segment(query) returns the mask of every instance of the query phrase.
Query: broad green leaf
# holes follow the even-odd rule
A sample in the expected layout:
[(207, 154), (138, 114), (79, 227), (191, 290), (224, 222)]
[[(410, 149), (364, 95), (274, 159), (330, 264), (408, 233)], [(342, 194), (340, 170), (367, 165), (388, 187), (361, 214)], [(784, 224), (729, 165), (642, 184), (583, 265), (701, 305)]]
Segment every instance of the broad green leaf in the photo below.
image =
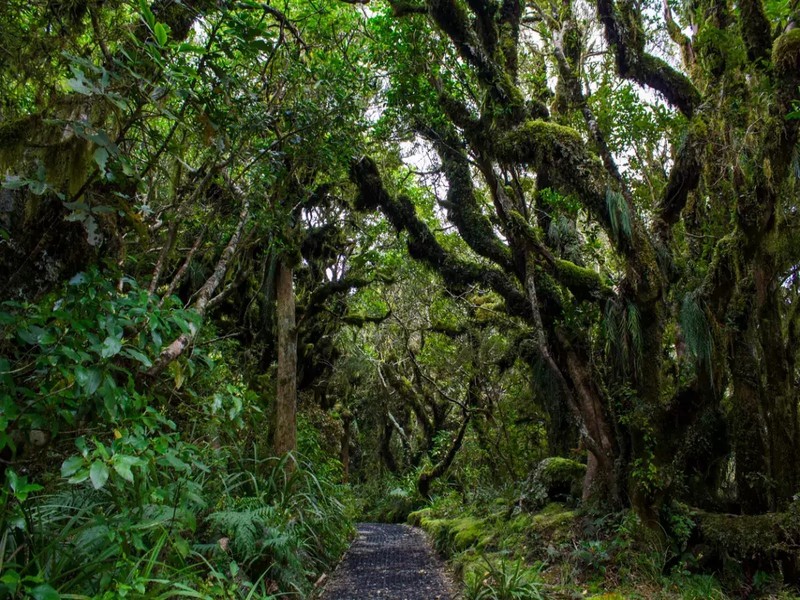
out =
[(73, 475), (83, 466), (84, 462), (82, 457), (77, 456), (73, 456), (65, 460), (62, 464), (61, 469), (61, 473), (62, 477), (69, 477)]
[(91, 481), (95, 489), (99, 489), (103, 487), (107, 481), (109, 476), (109, 470), (105, 463), (101, 461), (96, 461), (91, 465), (90, 474)]
[(79, 385), (83, 388), (85, 393), (90, 396), (96, 392), (102, 380), (102, 374), (99, 370), (92, 368), (88, 368), (81, 366), (75, 367), (75, 378)]
[(81, 357), (75, 350), (68, 346), (61, 346), (60, 349), (63, 355), (75, 362), (78, 363), (81, 361)]
[(139, 4), (143, 19), (151, 28), (155, 25), (155, 17), (148, 4), (146, 0), (140, 0)]
[(36, 600), (60, 600), (60, 595), (54, 588), (47, 584), (42, 584), (30, 590), (30, 595)]
[(106, 172), (106, 167), (109, 156), (108, 150), (102, 147), (98, 147), (94, 152), (93, 156), (95, 161), (99, 167), (102, 172)]
[(77, 484), (81, 483), (85, 481), (89, 478), (89, 469), (80, 469), (72, 476), (68, 479), (68, 483), (73, 484)]
[(161, 22), (156, 23), (153, 29), (155, 36), (156, 40), (160, 46), (165, 46), (167, 42), (168, 37), (166, 28)]
[(124, 455), (115, 455), (112, 460), (113, 469), (118, 473), (118, 475), (127, 481), (132, 482), (134, 481), (134, 477), (131, 468), (139, 462), (137, 458)]
[(84, 95), (91, 95), (93, 92), (93, 90), (87, 86), (85, 80), (80, 79), (76, 78), (72, 78), (67, 80), (66, 84), (71, 90), (77, 93)]
[(104, 358), (109, 358), (119, 353), (122, 347), (122, 343), (121, 339), (114, 337), (109, 336), (104, 340), (101, 352), (101, 356)]
[(18, 572), (14, 570), (7, 570), (0, 578), (0, 582), (10, 586), (15, 587), (19, 584), (21, 578)]
[(123, 352), (123, 354), (132, 358), (136, 360), (146, 367), (152, 366), (152, 362), (146, 355), (139, 351), (131, 348), (126, 348)]

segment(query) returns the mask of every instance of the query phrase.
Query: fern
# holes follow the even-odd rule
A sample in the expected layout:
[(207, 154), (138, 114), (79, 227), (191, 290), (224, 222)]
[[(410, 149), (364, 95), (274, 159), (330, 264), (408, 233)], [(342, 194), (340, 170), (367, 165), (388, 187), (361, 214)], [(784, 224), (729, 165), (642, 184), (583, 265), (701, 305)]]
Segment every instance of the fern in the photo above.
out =
[(694, 293), (689, 293), (685, 297), (681, 307), (680, 320), (684, 339), (691, 354), (701, 363), (710, 365), (710, 361), (713, 348), (713, 338), (711, 328), (704, 310), (700, 305), (699, 301)]
[(226, 510), (213, 513), (207, 517), (208, 522), (219, 529), (222, 534), (231, 539), (231, 548), (237, 560), (243, 563), (248, 563), (257, 557), (260, 546), (266, 534), (271, 527), (278, 522), (275, 508), (271, 506), (261, 506), (254, 508), (247, 507), (255, 499), (249, 498), (242, 501), (243, 506), (237, 510)]
[(608, 188), (606, 192), (606, 202), (611, 228), (615, 239), (619, 240), (621, 234), (630, 239), (632, 232), (632, 223), (631, 216), (628, 205), (621, 194)]
[(630, 342), (629, 346), (630, 352), (630, 358), (637, 376), (641, 376), (642, 368), (643, 340), (640, 315), (638, 308), (634, 303), (628, 303), (626, 317), (627, 333), (630, 337)]
[(605, 346), (606, 354), (611, 357), (611, 362), (624, 378), (632, 374), (637, 377), (641, 375), (642, 369), (643, 338), (641, 327), (641, 317), (637, 306), (632, 303), (622, 304), (614, 300), (610, 300), (606, 303), (604, 318), (605, 337), (606, 341)]

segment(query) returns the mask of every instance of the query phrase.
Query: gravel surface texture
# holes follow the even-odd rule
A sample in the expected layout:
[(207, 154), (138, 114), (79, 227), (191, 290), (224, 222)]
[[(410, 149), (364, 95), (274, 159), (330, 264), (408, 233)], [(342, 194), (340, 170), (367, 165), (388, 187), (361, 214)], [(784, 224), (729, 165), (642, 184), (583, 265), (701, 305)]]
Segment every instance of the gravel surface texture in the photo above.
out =
[(358, 525), (358, 536), (326, 586), (321, 600), (451, 600), (455, 597), (441, 561), (437, 558), (423, 532), (405, 525), (363, 523)]

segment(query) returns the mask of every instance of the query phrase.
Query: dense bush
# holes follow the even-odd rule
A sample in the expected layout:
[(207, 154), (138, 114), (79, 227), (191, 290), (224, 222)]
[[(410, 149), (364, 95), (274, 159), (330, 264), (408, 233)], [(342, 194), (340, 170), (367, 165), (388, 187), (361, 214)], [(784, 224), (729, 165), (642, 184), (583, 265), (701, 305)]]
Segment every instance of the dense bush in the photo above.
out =
[(0, 597), (51, 598), (70, 593), (75, 598), (266, 597), (279, 593), (307, 594), (317, 576), (336, 562), (350, 538), (351, 512), (337, 463), (321, 451), (315, 429), (301, 426), (300, 449), (310, 457), (264, 458), (249, 432), (266, 425), (259, 399), (230, 367), (235, 347), (216, 348), (184, 358), (156, 381), (144, 375), (164, 344), (185, 329), (195, 317), (168, 299), (162, 302), (127, 278), (117, 282), (96, 270), (76, 276), (65, 287), (35, 304), (6, 302), (0, 313), (0, 378), (0, 449), (15, 467), (5, 470), (6, 485), (0, 497)]

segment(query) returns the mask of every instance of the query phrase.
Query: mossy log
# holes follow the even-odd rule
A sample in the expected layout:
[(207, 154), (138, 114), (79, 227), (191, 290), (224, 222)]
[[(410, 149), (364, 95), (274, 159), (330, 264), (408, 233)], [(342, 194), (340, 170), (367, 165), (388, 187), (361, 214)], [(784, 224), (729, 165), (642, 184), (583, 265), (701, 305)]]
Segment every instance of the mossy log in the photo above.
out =
[(774, 571), (779, 570), (783, 573), (785, 581), (795, 583), (800, 582), (800, 501), (794, 501), (787, 511), (757, 515), (739, 515), (712, 513), (697, 510), (692, 513), (697, 526), (695, 537), (704, 551), (706, 561), (724, 563), (730, 561), (738, 562), (745, 568), (755, 570)]

